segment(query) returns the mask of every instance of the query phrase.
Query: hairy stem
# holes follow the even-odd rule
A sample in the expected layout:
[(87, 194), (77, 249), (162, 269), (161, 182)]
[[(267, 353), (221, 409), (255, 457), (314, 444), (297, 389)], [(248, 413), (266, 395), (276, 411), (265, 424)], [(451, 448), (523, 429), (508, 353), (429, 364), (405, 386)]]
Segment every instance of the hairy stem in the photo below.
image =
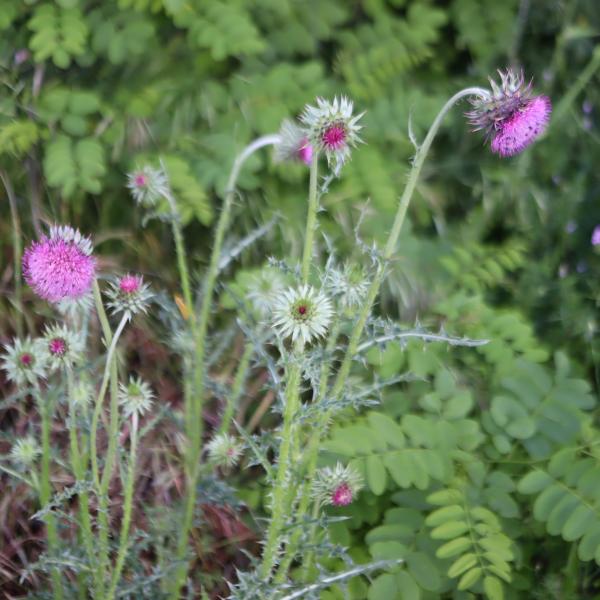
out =
[(123, 516), (121, 524), (119, 547), (110, 589), (106, 600), (113, 600), (124, 564), (127, 553), (132, 510), (132, 505), (135, 477), (138, 430), (138, 416), (135, 412), (132, 416), (130, 436), (130, 449), (129, 466), (124, 496), (123, 511)]
[[(49, 398), (42, 399), (40, 391), (36, 385), (36, 398), (41, 419), (41, 448), (42, 452), (41, 457), (40, 473), (39, 494), (40, 504), (42, 508), (51, 501), (52, 490), (50, 476), (50, 458), (51, 454), (50, 441), (50, 437), (51, 419), (49, 407)], [(51, 512), (45, 517), (48, 546), (50, 553), (56, 553), (59, 546), (59, 541), (55, 516)], [(58, 568), (53, 568), (51, 572), (52, 586), (53, 596), (55, 600), (62, 600), (64, 596), (61, 575)]]
[(23, 320), (22, 297), (21, 265), (22, 253), (21, 231), (20, 222), (15, 193), (8, 175), (4, 170), (0, 170), (0, 179), (2, 182), (8, 198), (11, 216), (13, 233), (13, 253), (14, 287), (14, 301), (17, 309), (15, 319), (17, 334), (20, 338), (23, 334)]
[[(257, 139), (246, 147), (235, 159), (227, 185), (224, 203), (220, 214), (215, 233), (215, 237), (203, 290), (203, 297), (195, 334), (195, 351), (192, 386), (190, 386), (191, 398), (187, 405), (185, 418), (188, 441), (186, 460), (187, 485), (183, 519), (177, 546), (176, 559), (184, 562), (188, 543), (188, 539), (193, 520), (196, 498), (196, 486), (201, 453), (201, 443), (203, 427), (202, 411), (204, 399), (204, 363), (206, 351), (206, 338), (212, 305), (212, 300), (218, 274), (218, 266), (225, 234), (229, 226), (235, 194), (235, 188), (242, 166), (249, 157), (259, 149), (279, 142), (279, 135), (268, 135)], [(171, 596), (172, 600), (177, 598), (187, 572), (187, 567), (184, 565), (176, 571)]]
[(303, 284), (307, 284), (309, 279), (311, 262), (312, 258), (314, 234), (317, 222), (318, 198), (317, 190), (318, 174), (318, 162), (319, 154), (316, 150), (313, 154), (310, 169), (309, 193), (308, 200), (308, 207), (304, 247), (302, 263), (302, 280)]

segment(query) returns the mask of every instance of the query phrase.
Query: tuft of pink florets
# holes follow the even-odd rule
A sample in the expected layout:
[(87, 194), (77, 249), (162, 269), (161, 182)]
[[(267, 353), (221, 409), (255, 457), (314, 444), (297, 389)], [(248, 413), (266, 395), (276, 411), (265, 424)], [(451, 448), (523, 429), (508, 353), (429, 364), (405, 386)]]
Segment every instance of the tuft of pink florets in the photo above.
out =
[(298, 149), (297, 154), (298, 158), (307, 165), (310, 166), (312, 161), (313, 149), (309, 142), (308, 138), (304, 137), (300, 143), (300, 148)]
[(498, 130), (492, 139), (491, 146), (492, 151), (504, 157), (512, 156), (521, 152), (532, 143), (546, 130), (552, 109), (550, 99), (545, 96), (537, 96), (527, 101), (523, 108), (515, 111), (513, 115), (498, 125)]
[(137, 292), (143, 284), (143, 280), (141, 276), (133, 275), (125, 275), (120, 279), (118, 283), (120, 291), (127, 294), (131, 294)]
[(96, 261), (91, 254), (91, 242), (81, 235), (79, 231), (69, 227), (52, 227), (49, 236), (44, 236), (37, 242), (33, 242), (25, 251), (22, 262), (24, 277), (28, 284), (38, 296), (50, 302), (56, 303), (67, 299), (72, 300), (81, 298), (91, 290), (95, 276)]
[(346, 506), (352, 503), (354, 495), (351, 487), (346, 483), (342, 483), (333, 491), (331, 499), (331, 504), (335, 506)]

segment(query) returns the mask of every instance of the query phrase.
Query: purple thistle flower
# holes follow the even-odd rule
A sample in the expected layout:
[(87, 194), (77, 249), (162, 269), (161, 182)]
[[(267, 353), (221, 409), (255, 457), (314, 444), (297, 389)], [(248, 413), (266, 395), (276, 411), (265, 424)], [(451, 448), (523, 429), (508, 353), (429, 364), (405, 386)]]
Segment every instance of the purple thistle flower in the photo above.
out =
[(90, 291), (95, 277), (96, 260), (91, 256), (92, 248), (91, 241), (87, 238), (83, 237), (78, 230), (66, 226), (64, 227), (51, 227), (49, 236), (43, 236), (40, 241), (32, 243), (25, 251), (22, 263), (25, 280), (37, 295), (50, 302), (56, 303), (66, 299), (79, 299)]
[(487, 137), (491, 139), (491, 150), (503, 157), (512, 156), (521, 152), (530, 145), (546, 130), (552, 110), (550, 98), (544, 96), (531, 96), (531, 83), (525, 85), (523, 72), (516, 73), (509, 69), (505, 72), (499, 71), (501, 81), (500, 86), (490, 78), (491, 91), (486, 95), (480, 96), (471, 101), (475, 108), (466, 115), (475, 130), (484, 130)]
[(591, 238), (591, 244), (594, 246), (600, 245), (600, 225), (597, 225), (594, 229)]

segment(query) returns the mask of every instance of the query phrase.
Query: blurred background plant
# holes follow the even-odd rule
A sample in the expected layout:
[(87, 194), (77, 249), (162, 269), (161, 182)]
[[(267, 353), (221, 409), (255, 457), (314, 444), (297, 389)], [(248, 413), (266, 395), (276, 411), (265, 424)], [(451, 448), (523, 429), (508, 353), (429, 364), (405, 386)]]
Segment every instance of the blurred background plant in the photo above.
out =
[[(322, 230), (335, 244), (341, 260), (357, 257), (354, 230), (361, 217), (361, 239), (384, 241), (414, 150), (408, 133), (420, 139), (447, 97), (465, 85), (484, 85), (487, 76), (512, 63), (535, 77), (535, 89), (551, 97), (556, 109), (546, 138), (520, 157), (503, 161), (484, 150), (481, 136), (469, 134), (459, 106), (446, 121), (428, 159), (379, 306), (382, 312), (412, 326), (417, 319), (431, 328), (446, 325), (454, 334), (493, 340), (477, 350), (411, 344), (370, 352), (367, 377), (390, 378), (407, 371), (427, 381), (400, 382), (382, 394), (382, 404), (336, 425), (323, 453), (324, 464), (352, 461), (367, 483), (356, 504), (331, 510), (352, 519), (331, 525), (334, 541), (349, 547), (354, 561), (403, 557), (407, 565), (320, 593), (322, 598), (431, 598), (453, 593), (462, 573), (439, 547), (462, 534), (429, 534), (445, 523), (431, 515), (436, 506), (459, 505), (477, 522), (513, 541), (509, 554), (499, 551), (512, 574), (507, 597), (592, 597), (596, 589), (595, 540), (574, 544), (584, 533), (565, 523), (579, 506), (571, 504), (551, 521), (542, 501), (532, 513), (529, 493), (561, 500), (548, 479), (518, 481), (534, 466), (574, 489), (558, 458), (547, 471), (544, 461), (565, 448), (577, 448), (570, 460), (597, 467), (592, 393), (597, 396), (600, 348), (597, 337), (600, 255), (591, 235), (599, 222), (599, 14), (595, 0), (356, 0), (250, 0), (187, 2), (176, 0), (16, 2), (0, 0), (0, 190), (0, 330), (3, 344), (19, 331), (35, 334), (48, 310), (19, 288), (19, 245), (13, 243), (13, 229), (30, 239), (54, 221), (73, 224), (94, 237), (101, 269), (141, 272), (157, 289), (166, 289), (162, 326), (139, 319), (124, 335), (122, 361), (154, 385), (162, 425), (146, 436), (138, 452), (139, 469), (133, 518), (136, 531), (131, 597), (153, 597), (162, 562), (160, 539), (177, 528), (161, 507), (180, 500), (183, 477), (179, 467), (181, 386), (167, 339), (172, 330), (167, 313), (181, 304), (169, 230), (156, 220), (144, 225), (124, 185), (127, 171), (162, 158), (181, 209), (193, 277), (206, 265), (212, 239), (209, 232), (235, 156), (252, 138), (277, 131), (282, 119), (296, 115), (316, 97), (347, 93), (364, 114), (363, 145), (323, 199)], [(242, 293), (267, 254), (299, 257), (304, 222), (306, 166), (276, 164), (264, 153), (252, 156), (239, 178), (239, 196), (225, 246), (233, 250), (244, 235), (280, 214), (277, 224), (226, 267)], [(252, 467), (227, 474), (236, 494), (217, 480), (201, 492), (202, 511), (194, 531), (195, 567), (189, 571), (210, 598), (228, 593), (223, 579), (234, 580), (256, 548), (265, 499), (260, 471)], [(35, 564), (45, 540), (40, 523), (28, 519), (38, 508), (18, 479), (4, 475), (0, 526), (0, 588), (6, 595), (43, 594), (46, 575)], [(208, 426), (218, 425), (224, 387), (235, 386), (235, 366), (244, 356), (244, 340), (235, 325), (236, 294), (222, 293), (215, 318), (230, 334), (210, 367), (215, 392), (204, 413)], [(271, 430), (279, 418), (268, 411), (273, 399), (264, 370), (251, 367), (235, 417), (248, 431)], [(0, 405), (0, 448), (7, 457), (16, 437), (27, 435), (33, 410), (1, 379), (4, 395)], [(595, 495), (589, 490), (591, 513), (578, 512), (592, 532), (600, 531)], [(51, 436), (56, 447), (68, 446), (68, 432), (56, 424)], [(393, 434), (383, 438), (396, 460), (380, 458), (379, 438), (388, 427)], [(450, 450), (459, 456), (451, 465), (436, 465), (435, 457)], [(329, 249), (321, 236), (316, 243), (324, 264)], [(71, 483), (57, 471), (55, 485)]]

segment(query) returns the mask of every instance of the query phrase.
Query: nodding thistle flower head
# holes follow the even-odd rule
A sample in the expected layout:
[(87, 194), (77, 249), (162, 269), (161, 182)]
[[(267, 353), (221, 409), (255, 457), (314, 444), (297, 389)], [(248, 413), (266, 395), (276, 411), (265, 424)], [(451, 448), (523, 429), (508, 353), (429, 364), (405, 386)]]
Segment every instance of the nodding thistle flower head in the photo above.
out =
[(81, 362), (83, 358), (84, 344), (79, 334), (70, 330), (65, 325), (55, 325), (46, 327), (43, 338), (43, 350), (45, 354), (49, 370), (52, 372), (62, 369), (68, 369), (72, 368), (74, 364)]
[(329, 289), (332, 295), (338, 297), (341, 307), (345, 309), (353, 309), (361, 306), (367, 294), (369, 287), (369, 281), (362, 267), (351, 263), (346, 263), (342, 269), (332, 268), (327, 272), (326, 279), (326, 285)]
[(305, 130), (289, 119), (285, 119), (280, 127), (279, 136), (280, 140), (275, 146), (275, 162), (296, 161), (303, 161), (307, 166), (311, 164), (313, 154), (313, 150)]
[(359, 473), (349, 466), (344, 467), (341, 463), (337, 463), (334, 468), (326, 467), (317, 471), (316, 480), (313, 486), (313, 494), (316, 500), (323, 505), (332, 505), (337, 507), (349, 505), (355, 499), (358, 492), (363, 487), (362, 478)]
[(501, 80), (499, 85), (490, 78), (491, 92), (471, 100), (474, 109), (466, 114), (474, 130), (483, 130), (491, 141), (491, 150), (504, 158), (521, 152), (530, 145), (546, 130), (552, 109), (551, 102), (547, 96), (531, 96), (531, 82), (526, 85), (522, 71), (517, 73), (509, 69), (504, 72), (498, 71)]
[(5, 351), (2, 357), (1, 368), (5, 370), (9, 381), (13, 381), (18, 386), (28, 383), (33, 385), (40, 379), (45, 377), (46, 371), (46, 357), (39, 340), (32, 341), (29, 337), (22, 340), (18, 339), (13, 340), (13, 345), (4, 345)]
[(167, 194), (169, 189), (167, 177), (163, 171), (147, 165), (139, 169), (134, 171), (127, 176), (127, 185), (134, 200), (139, 204), (148, 207), (154, 207), (159, 201), (163, 197)]
[(120, 383), (118, 398), (127, 419), (135, 415), (142, 417), (151, 407), (154, 399), (154, 395), (148, 383), (139, 378), (130, 377), (129, 381), (127, 385)]
[(222, 433), (215, 436), (207, 445), (207, 450), (209, 458), (212, 462), (222, 467), (231, 468), (237, 465), (243, 453), (243, 447), (236, 438), (226, 433)]
[(144, 283), (142, 276), (128, 274), (111, 283), (107, 295), (110, 301), (106, 304), (114, 314), (122, 313), (130, 320), (134, 314), (140, 312), (146, 313), (149, 302), (153, 296), (149, 289), (149, 284)]
[(247, 296), (258, 313), (262, 316), (266, 316), (270, 311), (279, 294), (284, 290), (285, 286), (283, 278), (279, 272), (275, 269), (266, 267), (254, 276), (247, 286)]
[(350, 158), (352, 148), (362, 141), (358, 134), (362, 126), (357, 123), (364, 113), (353, 116), (353, 103), (347, 98), (342, 96), (338, 100), (337, 96), (332, 102), (317, 97), (317, 106), (307, 105), (300, 119), (307, 128), (308, 138), (314, 149), (325, 152), (330, 167), (337, 177), (342, 167)]
[(30, 436), (27, 436), (16, 441), (10, 451), (10, 457), (12, 461), (20, 466), (29, 467), (33, 465), (37, 458), (41, 453), (40, 447), (34, 437)]
[(309, 343), (314, 339), (323, 337), (328, 330), (333, 314), (333, 308), (330, 300), (322, 291), (317, 291), (309, 285), (304, 285), (297, 289), (291, 288), (281, 294), (279, 298), (274, 302), (273, 307), (274, 326), (281, 337), (291, 337), (293, 342), (299, 340), (302, 345)]
[(32, 243), (26, 250), (23, 256), (23, 273), (28, 284), (38, 296), (50, 302), (57, 303), (64, 300), (75, 300), (81, 298), (90, 292), (95, 276), (96, 261), (92, 255), (92, 245), (90, 239), (81, 235), (79, 231), (67, 226), (55, 226), (50, 228), (49, 235), (42, 237), (40, 241)]

